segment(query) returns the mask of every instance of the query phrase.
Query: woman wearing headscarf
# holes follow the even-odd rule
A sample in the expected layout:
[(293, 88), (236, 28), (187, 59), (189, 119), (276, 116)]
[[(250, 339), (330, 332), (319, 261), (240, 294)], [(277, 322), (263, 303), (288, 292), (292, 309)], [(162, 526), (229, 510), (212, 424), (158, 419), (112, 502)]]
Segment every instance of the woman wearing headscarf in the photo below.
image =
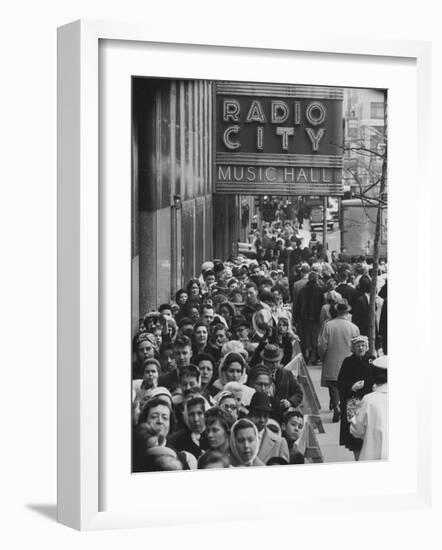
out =
[(352, 436), (350, 432), (350, 426), (349, 422), (351, 418), (355, 414), (360, 402), (365, 395), (373, 391), (373, 375), (372, 362), (373, 358), (368, 352), (368, 337), (360, 335), (353, 338), (351, 342), (352, 348), (352, 355), (344, 359), (338, 377), (337, 382), (340, 399), (341, 414), (340, 437), (339, 443), (354, 452), (355, 460), (358, 460), (362, 445), (362, 440)]
[(244, 386), (242, 399), (245, 406), (249, 404), (254, 391), (245, 385), (247, 381), (246, 362), (242, 354), (235, 352), (229, 352), (221, 358), (219, 366), (219, 377), (212, 386), (220, 391), (224, 390), (227, 383), (232, 382), (236, 382)]
[(281, 312), (278, 317), (275, 343), (283, 350), (283, 356), (281, 360), (281, 365), (284, 366), (291, 361), (294, 355), (294, 344), (297, 340), (299, 343), (299, 338), (295, 335), (291, 326), (290, 318), (289, 314), (285, 312)]
[(235, 420), (248, 416), (248, 410), (244, 403), (244, 399), (249, 404), (254, 393), (254, 390), (243, 384), (236, 382), (228, 382), (221, 393), (228, 392), (233, 394), (237, 403), (237, 416), (238, 416)]
[(136, 334), (133, 340), (133, 345), (134, 359), (132, 369), (132, 377), (134, 380), (143, 378), (144, 374), (144, 363), (147, 359), (154, 358), (158, 358), (158, 353), (155, 336), (148, 332), (144, 331)]
[[(218, 394), (216, 402), (218, 408), (222, 409), (226, 413), (226, 417), (230, 428), (239, 418), (239, 409), (241, 406), (241, 401), (237, 399), (236, 394), (232, 391), (224, 390)], [(245, 412), (248, 414), (248, 411)]]
[(231, 427), (230, 442), (230, 448), (231, 452), (230, 457), (231, 466), (237, 467), (264, 466), (264, 463), (258, 458), (259, 446), (258, 430), (253, 422), (247, 419), (240, 419)]

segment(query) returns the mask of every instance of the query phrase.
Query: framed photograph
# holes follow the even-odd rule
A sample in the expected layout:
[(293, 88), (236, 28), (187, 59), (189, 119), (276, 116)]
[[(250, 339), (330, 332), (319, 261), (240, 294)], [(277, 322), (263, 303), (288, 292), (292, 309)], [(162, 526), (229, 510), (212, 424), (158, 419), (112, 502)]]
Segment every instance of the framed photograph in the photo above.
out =
[[(431, 483), (427, 395), (428, 366), (417, 379), (404, 333), (424, 344), (430, 337), (429, 327), (422, 326), (423, 289), (416, 288), (417, 300), (408, 304), (409, 316), (401, 315), (401, 295), (406, 287), (399, 267), (410, 248), (415, 251), (417, 274), (423, 281), (426, 249), (418, 231), (410, 231), (410, 202), (424, 209), (429, 202), (429, 189), (415, 183), (430, 173), (427, 149), (429, 44), (412, 42), (290, 38), (274, 34), (270, 44), (250, 31), (235, 43), (158, 34), (137, 25), (80, 21), (59, 28), (58, 131), (59, 232), (58, 521), (80, 530), (283, 517), (296, 510), (301, 514), (323, 513), (337, 500), (366, 511), (428, 505)], [(374, 406), (381, 408), (382, 425), (366, 421)], [(218, 509), (206, 505), (207, 492), (217, 495)], [(387, 339), (387, 273), (389, 285)]]

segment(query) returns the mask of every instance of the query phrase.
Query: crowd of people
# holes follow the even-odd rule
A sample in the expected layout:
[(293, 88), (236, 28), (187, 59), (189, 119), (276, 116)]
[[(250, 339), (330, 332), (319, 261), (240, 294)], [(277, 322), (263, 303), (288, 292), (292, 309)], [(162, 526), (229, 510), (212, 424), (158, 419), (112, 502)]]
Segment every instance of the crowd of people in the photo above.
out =
[(132, 374), (133, 412), (133, 472), (300, 464), (306, 462), (306, 418), (303, 412), (305, 395), (297, 375), (298, 361), (322, 366), (321, 384), (328, 388), (333, 422), (340, 422), (340, 444), (353, 451), (355, 459), (386, 458), (386, 429), (387, 371), (386, 367), (387, 339), (386, 324), (387, 284), (386, 263), (380, 266), (376, 296), (376, 352), (368, 354), (368, 324), (372, 266), (363, 257), (351, 258), (344, 252), (328, 254), (312, 233), (308, 243), (301, 237), (300, 220), (282, 220), (278, 215), (274, 221), (265, 223), (261, 232), (255, 230), (251, 235), (256, 251), (255, 259), (239, 256), (228, 261), (215, 260), (203, 262), (199, 276), (191, 280), (167, 303), (143, 316), (133, 340), (134, 357)]

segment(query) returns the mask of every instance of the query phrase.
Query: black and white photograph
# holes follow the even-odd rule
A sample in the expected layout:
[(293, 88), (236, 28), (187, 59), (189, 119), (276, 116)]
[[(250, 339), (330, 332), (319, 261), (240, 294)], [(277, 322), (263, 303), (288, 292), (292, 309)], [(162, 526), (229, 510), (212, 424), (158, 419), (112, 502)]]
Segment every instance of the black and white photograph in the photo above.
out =
[[(3, 391), (2, 548), (75, 548), (117, 550), (123, 547), (227, 550), (227, 546), (256, 550), (312, 546), (334, 550), (347, 542), (360, 548), (433, 548), (440, 535), (442, 491), (438, 403), (442, 377), (437, 350), (442, 302), (438, 247), (442, 193), (438, 166), (442, 112), (436, 104), (442, 93), (440, 18), (435, 2), (394, 4), (376, 0), (367, 5), (348, 1), (306, 3), (289, 1), (159, 2), (29, 2), (7, 3), (2, 37), (4, 44), (2, 214)], [(18, 365), (33, 374), (17, 377)]]
[(292, 84), (148, 78), (133, 76), (132, 81), (132, 417), (132, 472), (144, 472), (382, 460), (388, 460), (387, 203), (388, 90)]

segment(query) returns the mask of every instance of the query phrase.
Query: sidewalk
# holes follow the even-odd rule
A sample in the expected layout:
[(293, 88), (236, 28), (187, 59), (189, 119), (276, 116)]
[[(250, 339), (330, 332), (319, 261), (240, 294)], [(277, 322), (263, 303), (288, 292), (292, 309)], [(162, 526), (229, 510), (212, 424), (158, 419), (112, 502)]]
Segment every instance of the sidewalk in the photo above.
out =
[(354, 461), (354, 457), (353, 453), (344, 447), (339, 445), (339, 438), (340, 422), (332, 423), (332, 412), (329, 411), (329, 396), (328, 389), (320, 386), (321, 370), (321, 366), (313, 366), (309, 365), (308, 368), (310, 375), (321, 405), (321, 409), (320, 413), (325, 432), (324, 434), (316, 433), (319, 444), (324, 457), (324, 462), (339, 462)]

